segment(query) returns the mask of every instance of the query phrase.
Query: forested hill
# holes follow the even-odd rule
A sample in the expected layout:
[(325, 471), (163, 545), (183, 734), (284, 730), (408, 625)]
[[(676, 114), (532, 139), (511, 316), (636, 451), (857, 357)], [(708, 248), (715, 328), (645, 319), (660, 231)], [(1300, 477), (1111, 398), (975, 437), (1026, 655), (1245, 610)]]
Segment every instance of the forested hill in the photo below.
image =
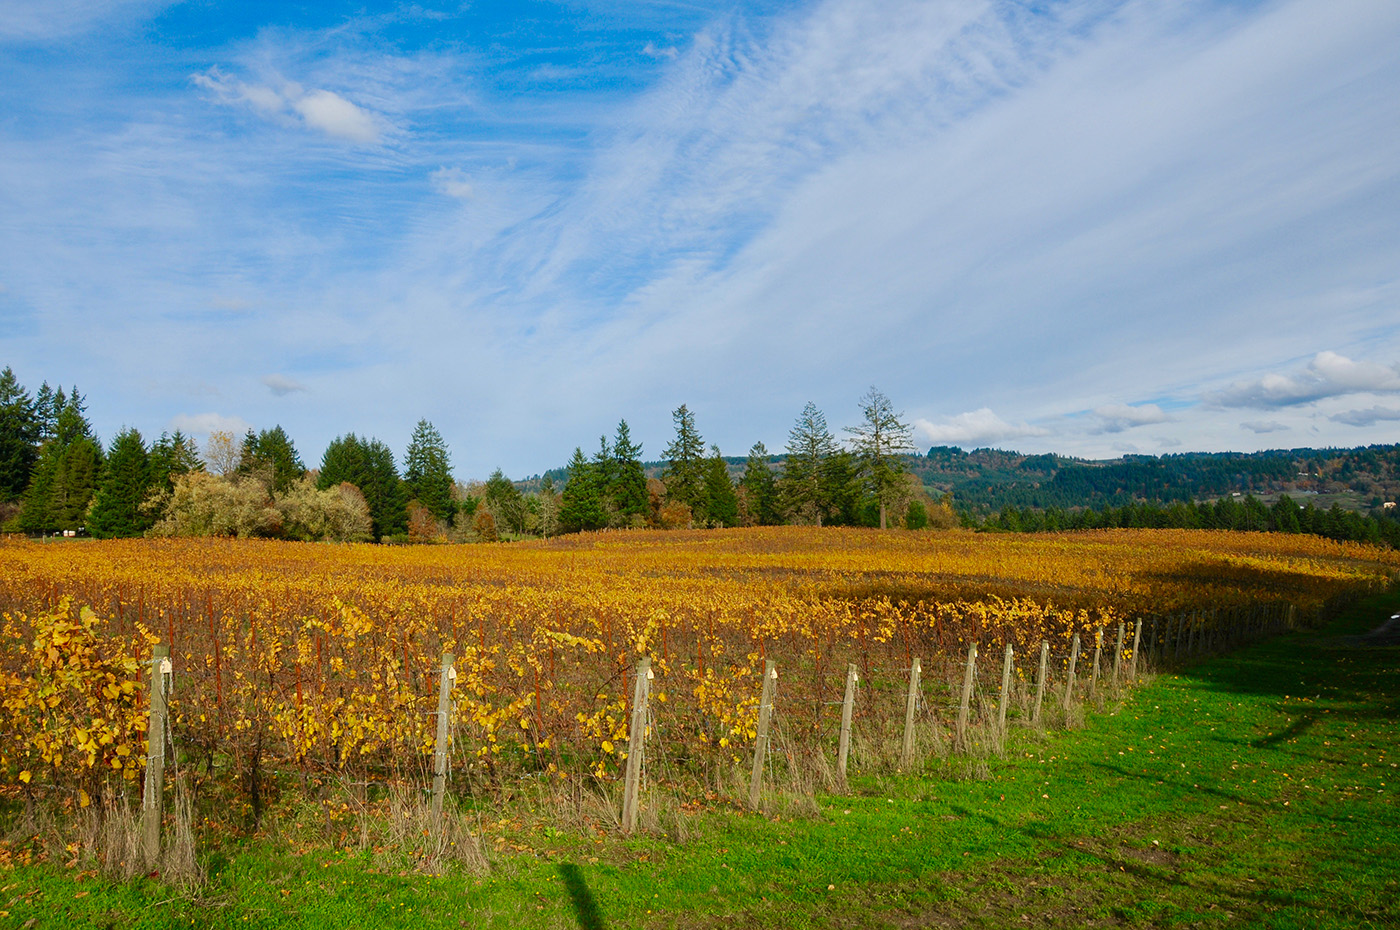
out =
[[(1007, 507), (1064, 510), (1116, 508), (1139, 502), (1161, 503), (1210, 501), (1236, 494), (1252, 495), (1268, 502), (1282, 493), (1324, 509), (1336, 504), (1349, 511), (1368, 512), (1382, 507), (1385, 501), (1400, 501), (1400, 448), (1400, 444), (1348, 449), (1298, 449), (1243, 453), (1183, 453), (1158, 456), (1130, 455), (1114, 460), (1085, 460), (1051, 454), (1027, 455), (1012, 451), (935, 446), (926, 455), (906, 457), (906, 464), (935, 498), (950, 492), (957, 510), (983, 518)], [(733, 477), (743, 474), (745, 457), (724, 457)], [(649, 477), (660, 477), (667, 463), (658, 461), (643, 463)], [(567, 481), (568, 470), (560, 467), (547, 473), (559, 487)], [(774, 469), (782, 469), (783, 455), (767, 457)]]
[(980, 516), (1006, 507), (1103, 509), (1142, 501), (1168, 503), (1212, 500), (1237, 494), (1269, 499), (1283, 493), (1327, 508), (1334, 504), (1363, 513), (1400, 499), (1400, 444), (1348, 449), (1299, 449), (1244, 453), (1185, 453), (1160, 456), (1133, 455), (1110, 461), (1089, 461), (1052, 455), (1028, 455), (993, 449), (962, 450), (955, 447), (932, 447), (926, 456), (909, 458), (909, 467), (934, 493), (951, 492), (957, 508)]

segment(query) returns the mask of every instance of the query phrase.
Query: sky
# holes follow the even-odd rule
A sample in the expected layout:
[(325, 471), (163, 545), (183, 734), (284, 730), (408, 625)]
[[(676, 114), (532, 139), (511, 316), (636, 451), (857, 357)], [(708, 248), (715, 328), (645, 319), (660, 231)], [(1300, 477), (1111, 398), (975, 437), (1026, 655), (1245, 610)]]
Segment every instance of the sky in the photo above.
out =
[(1400, 4), (1390, 0), (986, 0), (694, 0), (351, 4), (200, 0), (0, 0), (0, 358), (25, 386), (78, 385), (99, 435), (285, 428), (311, 467), (336, 435), (376, 436), (402, 455), (417, 420), (428, 418), (446, 438), (458, 478), (523, 477), (565, 464), (576, 445), (589, 452), (625, 418), (646, 459), (659, 459), (685, 403), (706, 442), (741, 456), (757, 441), (778, 452), (806, 402), (816, 403), (836, 433), (859, 422), (861, 396), (878, 387), (911, 424), (915, 445), (983, 446), (1090, 457), (1400, 442)]

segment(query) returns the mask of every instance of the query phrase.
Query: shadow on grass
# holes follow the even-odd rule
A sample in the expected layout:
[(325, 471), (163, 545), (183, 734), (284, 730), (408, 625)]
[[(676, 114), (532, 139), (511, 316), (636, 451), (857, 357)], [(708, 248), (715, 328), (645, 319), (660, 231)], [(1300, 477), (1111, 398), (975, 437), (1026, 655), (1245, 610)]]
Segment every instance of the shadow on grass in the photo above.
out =
[[(1386, 622), (1400, 603), (1396, 595), (1383, 595), (1359, 601), (1322, 629), (1271, 637), (1227, 655), (1204, 657), (1174, 671), (1176, 675), (1199, 682), (1214, 690), (1243, 694), (1304, 697), (1352, 705), (1340, 710), (1355, 717), (1393, 717), (1400, 709), (1400, 664), (1396, 661), (1400, 648), (1365, 646), (1348, 641), (1342, 634), (1372, 629)], [(1260, 744), (1266, 747), (1296, 734), (1282, 732)]]
[(570, 863), (565, 863), (558, 866), (560, 876), (567, 890), (580, 927), (584, 930), (605, 930), (606, 925), (599, 910), (596, 900), (584, 879), (578, 866)]
[[(1145, 862), (1111, 849), (1104, 838), (1086, 840), (1073, 838), (1044, 825), (1016, 825), (1002, 821), (986, 813), (956, 804), (948, 808), (964, 818), (981, 820), (998, 830), (1019, 832), (1044, 847), (1040, 855), (1078, 857), (1098, 864), (1102, 870), (1097, 880), (1085, 871), (1079, 881), (1085, 892), (1099, 883), (1112, 882), (1114, 874), (1125, 874), (1145, 886), (1173, 887), (1202, 896), (1194, 901), (1189, 899), (1177, 905), (1190, 910), (1193, 906), (1214, 907), (1214, 902), (1226, 900), (1236, 902), (1236, 906), (1252, 908), (1251, 913), (1262, 913), (1280, 907), (1291, 907), (1329, 917), (1349, 917), (1357, 920), (1356, 926), (1366, 926), (1372, 915), (1345, 902), (1331, 900), (1321, 904), (1285, 888), (1265, 887), (1246, 890), (1205, 875), (1193, 874), (1176, 864), (1160, 864)], [(1072, 896), (1080, 886), (1071, 885), (1067, 890)], [(1021, 909), (1026, 902), (1017, 900), (1016, 909)]]

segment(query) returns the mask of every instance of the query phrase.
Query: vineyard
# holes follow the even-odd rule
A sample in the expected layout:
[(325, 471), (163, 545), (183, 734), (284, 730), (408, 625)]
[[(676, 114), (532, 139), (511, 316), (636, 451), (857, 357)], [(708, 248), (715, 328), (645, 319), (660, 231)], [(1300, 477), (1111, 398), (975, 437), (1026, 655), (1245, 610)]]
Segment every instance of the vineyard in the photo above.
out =
[[(374, 547), (221, 540), (143, 540), (49, 544), (0, 542), (0, 781), (6, 791), (80, 807), (138, 791), (145, 759), (149, 661), (156, 643), (171, 648), (170, 741), (192, 777), (231, 786), (254, 811), (281, 777), (298, 775), (366, 784), (423, 784), (430, 776), (442, 654), (453, 653), (457, 675), (450, 710), (452, 793), (486, 799), (524, 778), (569, 784), (614, 782), (627, 765), (629, 704), (637, 660), (649, 656), (653, 673), (648, 757), (656, 778), (689, 776), (697, 786), (746, 759), (752, 750), (764, 662), (779, 668), (774, 707), (786, 756), (824, 758), (833, 752), (848, 664), (860, 669), (854, 728), (873, 748), (902, 714), (912, 660), (924, 662), (922, 723), (935, 740), (951, 726), (950, 708), (969, 643), (996, 657), (1013, 647), (1018, 716), (1044, 640), (1050, 644), (1052, 681), (1064, 678), (1074, 635), (1090, 646), (1121, 622), (1144, 621), (1143, 653), (1158, 649), (1184, 616), (1201, 628), (1269, 616), (1307, 625), (1338, 599), (1384, 588), (1400, 573), (1400, 554), (1310, 537), (1187, 531), (1109, 531), (1049, 537), (780, 528), (715, 532), (607, 533), (507, 546)], [(977, 673), (980, 697), (997, 699), (1000, 662)]]

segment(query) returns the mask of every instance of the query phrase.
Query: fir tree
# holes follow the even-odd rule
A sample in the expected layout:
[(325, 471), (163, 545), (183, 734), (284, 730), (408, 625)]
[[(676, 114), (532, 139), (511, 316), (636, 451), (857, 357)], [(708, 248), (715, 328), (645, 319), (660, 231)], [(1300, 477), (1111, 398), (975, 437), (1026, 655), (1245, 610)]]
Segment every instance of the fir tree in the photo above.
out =
[(718, 446), (713, 445), (712, 454), (705, 464), (704, 516), (712, 524), (727, 527), (738, 526), (738, 499), (725, 462)]
[(174, 434), (162, 433), (150, 449), (150, 462), (153, 487), (167, 491), (173, 491), (175, 477), (192, 471), (203, 470), (204, 466), (198, 447), (194, 440), (178, 430)]
[(744, 474), (740, 481), (749, 523), (757, 525), (775, 525), (781, 522), (781, 515), (778, 508), (777, 482), (769, 461), (768, 451), (762, 442), (758, 442), (750, 449)]
[(591, 462), (595, 481), (599, 490), (599, 503), (604, 515), (604, 525), (610, 526), (617, 525), (617, 516), (613, 501), (616, 471), (614, 458), (606, 436), (600, 436), (599, 449), (594, 455)]
[(85, 416), (85, 402), (76, 387), (66, 396), (61, 389), (51, 397), (50, 408), (62, 402), (53, 418), (52, 436), (44, 442), (32, 473), (20, 519), (21, 528), (30, 533), (44, 533), (80, 529), (100, 477), (103, 451), (92, 435), (91, 426)]
[(492, 514), (498, 527), (504, 527), (517, 534), (524, 534), (526, 527), (527, 508), (522, 494), (515, 484), (506, 477), (501, 469), (497, 468), (488, 478), (483, 493), (483, 503)]
[(128, 428), (117, 435), (109, 452), (102, 480), (93, 498), (87, 521), (88, 530), (94, 537), (105, 538), (139, 536), (155, 522), (141, 508), (154, 483), (149, 453), (139, 432)]
[(786, 508), (800, 522), (821, 524), (832, 506), (832, 487), (830, 482), (837, 476), (826, 466), (838, 449), (827, 426), (824, 414), (811, 402), (807, 402), (790, 432), (780, 487)]
[(603, 505), (603, 489), (599, 481), (595, 465), (585, 457), (577, 446), (568, 466), (568, 478), (561, 495), (559, 521), (563, 532), (574, 532), (596, 530), (606, 525), (606, 515)]
[(628, 425), (625, 420), (620, 420), (612, 447), (612, 482), (609, 489), (609, 496), (619, 524), (625, 526), (637, 525), (644, 519), (649, 507), (646, 475), (640, 458), (642, 451), (641, 445), (632, 442)]
[(429, 421), (421, 419), (414, 429), (405, 458), (404, 480), (406, 494), (410, 500), (416, 500), (439, 520), (450, 520), (454, 511), (453, 489), (454, 483), (451, 471), (449, 451), (441, 435)]
[(696, 428), (694, 414), (683, 404), (672, 413), (676, 431), (675, 439), (663, 450), (667, 465), (663, 478), (666, 484), (668, 499), (688, 505), (696, 514), (703, 510), (705, 477), (704, 458), (704, 443)]
[(62, 408), (65, 400), (61, 387), (56, 393), (45, 380), (35, 395), (35, 413), (38, 423), (39, 434), (38, 441), (43, 442), (53, 438), (58, 411)]
[(351, 433), (331, 441), (324, 453), (317, 481), (317, 487), (324, 490), (348, 483), (359, 489), (369, 509), (372, 523), (371, 532), (374, 539), (406, 532), (407, 520), (403, 488), (391, 450), (382, 442), (373, 438), (364, 440)]
[(33, 469), (38, 457), (38, 444), (40, 440), (40, 423), (36, 403), (19, 383), (9, 366), (0, 375), (0, 503), (18, 499), (28, 487)]
[(902, 456), (913, 451), (909, 425), (901, 421), (888, 398), (872, 386), (869, 392), (861, 399), (860, 406), (864, 420), (859, 426), (845, 428), (854, 437), (853, 442), (863, 474), (878, 502), (880, 530), (887, 528), (887, 504), (897, 490), (904, 470)]
[(305, 475), (306, 469), (287, 432), (279, 425), (270, 430), (264, 430), (255, 435), (250, 429), (244, 438), (237, 473), (245, 475), (256, 476), (265, 481), (269, 489), (276, 494), (284, 493), (297, 481)]

